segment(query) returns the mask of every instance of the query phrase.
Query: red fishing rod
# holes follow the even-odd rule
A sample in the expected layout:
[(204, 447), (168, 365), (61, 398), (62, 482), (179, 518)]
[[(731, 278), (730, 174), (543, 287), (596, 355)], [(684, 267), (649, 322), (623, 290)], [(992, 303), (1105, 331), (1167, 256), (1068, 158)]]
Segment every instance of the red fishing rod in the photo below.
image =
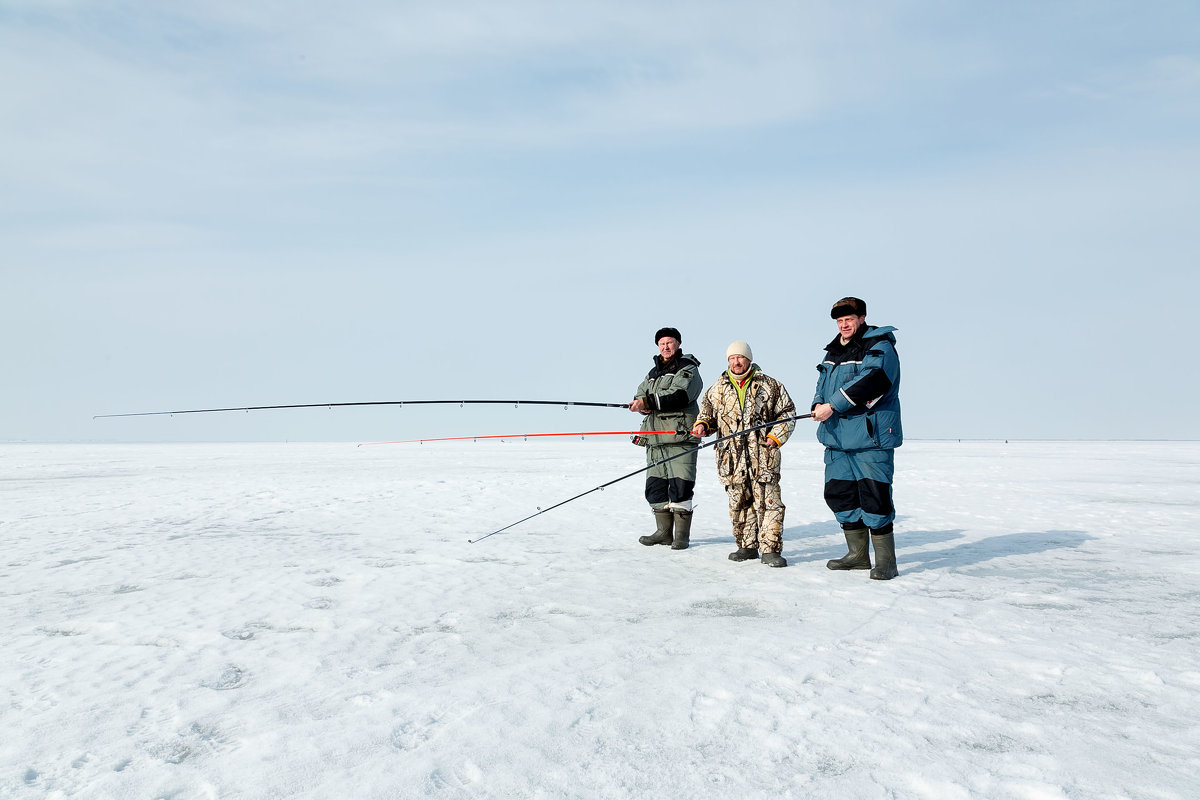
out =
[(530, 438), (578, 436), (582, 438), (590, 436), (622, 435), (651, 436), (687, 434), (688, 431), (667, 430), (663, 431), (599, 431), (577, 432), (530, 433), (506, 435), (486, 435), (443, 437), (390, 441), (360, 443), (358, 447), (365, 446), (416, 443), (422, 444), (428, 442), (501, 439), (521, 439), (526, 440)]
[(94, 415), (93, 419), (106, 418), (193, 414), (240, 411), (245, 412), (267, 410), (313, 408), (333, 408), (359, 406), (389, 406), (455, 404), (462, 406), (479, 404), (510, 405), (517, 407), (524, 405), (540, 405), (563, 406), (565, 410), (573, 406), (588, 407), (628, 408), (630, 403), (615, 403), (538, 400), (404, 400), (400, 401), (372, 401), (290, 404), (191, 409), (183, 410), (121, 413)]

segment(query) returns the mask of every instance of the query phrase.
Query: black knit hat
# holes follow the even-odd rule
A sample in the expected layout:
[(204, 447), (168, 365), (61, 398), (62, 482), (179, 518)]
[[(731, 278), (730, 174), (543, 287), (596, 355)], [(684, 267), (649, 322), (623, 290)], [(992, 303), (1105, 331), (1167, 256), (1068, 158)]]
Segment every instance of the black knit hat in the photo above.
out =
[(665, 327), (658, 330), (655, 335), (654, 340), (655, 344), (657, 344), (659, 340), (666, 336), (673, 337), (678, 342), (682, 342), (682, 338), (678, 329), (671, 327)]
[(831, 318), (835, 320), (844, 316), (866, 316), (867, 311), (865, 301), (855, 297), (845, 297), (835, 302), (831, 310)]

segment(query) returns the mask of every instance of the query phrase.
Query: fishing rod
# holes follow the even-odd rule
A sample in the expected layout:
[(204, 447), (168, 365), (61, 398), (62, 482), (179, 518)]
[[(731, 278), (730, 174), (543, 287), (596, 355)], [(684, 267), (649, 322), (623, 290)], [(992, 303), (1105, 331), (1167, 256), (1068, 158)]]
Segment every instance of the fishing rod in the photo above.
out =
[(417, 443), (421, 444), (429, 442), (500, 439), (526, 439), (540, 437), (555, 437), (578, 436), (582, 438), (589, 436), (622, 435), (651, 436), (688, 434), (688, 431), (667, 430), (661, 431), (652, 431), (607, 431), (532, 433), (505, 435), (484, 435), (445, 437), (359, 443), (359, 447), (366, 446)]
[(545, 509), (539, 508), (537, 512), (497, 530), (474, 539), (468, 539), (468, 543), (475, 543), (509, 529), (540, 515), (597, 491), (671, 461), (683, 457), (728, 440), (776, 425), (813, 417), (811, 413), (778, 419), (758, 425), (717, 438), (672, 456), (667, 457), (569, 498)]
[(330, 408), (358, 406), (389, 406), (450, 404), (465, 405), (487, 404), (520, 406), (525, 405), (542, 405), (563, 406), (565, 410), (572, 406), (618, 408), (628, 408), (630, 403), (615, 403), (537, 400), (408, 400), (404, 401), (373, 401), (269, 405), (237, 407), (191, 409), (183, 410), (122, 413), (94, 415), (93, 419), (108, 418), (207, 413), (241, 411), (245, 412), (266, 410), (312, 408)]

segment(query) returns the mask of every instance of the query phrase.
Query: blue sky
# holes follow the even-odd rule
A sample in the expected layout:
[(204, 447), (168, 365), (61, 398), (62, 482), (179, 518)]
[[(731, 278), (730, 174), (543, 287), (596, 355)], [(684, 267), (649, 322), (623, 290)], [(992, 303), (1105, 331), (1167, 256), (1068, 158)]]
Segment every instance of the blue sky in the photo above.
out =
[(846, 293), (868, 300), (868, 322), (898, 327), (906, 432), (913, 438), (1200, 438), (1193, 400), (1199, 382), (1185, 355), (1200, 241), (1200, 6), (1192, 2), (590, 3), (296, 3), (0, 2), (0, 182), (1, 370), (0, 440), (371, 439), (628, 426), (623, 412), (466, 410), (294, 412), (93, 422), (92, 414), (210, 406), (454, 397), (626, 401), (651, 362), (653, 330), (672, 324), (715, 379), (729, 340), (748, 339), (760, 364), (807, 406), (822, 346), (834, 333), (828, 306)]

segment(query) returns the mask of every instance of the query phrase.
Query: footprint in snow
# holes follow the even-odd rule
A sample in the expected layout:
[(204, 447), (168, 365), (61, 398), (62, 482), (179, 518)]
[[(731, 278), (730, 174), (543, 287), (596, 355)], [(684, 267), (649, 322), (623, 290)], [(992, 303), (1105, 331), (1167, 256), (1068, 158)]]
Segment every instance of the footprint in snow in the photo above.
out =
[(244, 670), (236, 665), (228, 664), (214, 680), (202, 682), (203, 687), (219, 691), (225, 691), (239, 688), (245, 685), (248, 679)]

